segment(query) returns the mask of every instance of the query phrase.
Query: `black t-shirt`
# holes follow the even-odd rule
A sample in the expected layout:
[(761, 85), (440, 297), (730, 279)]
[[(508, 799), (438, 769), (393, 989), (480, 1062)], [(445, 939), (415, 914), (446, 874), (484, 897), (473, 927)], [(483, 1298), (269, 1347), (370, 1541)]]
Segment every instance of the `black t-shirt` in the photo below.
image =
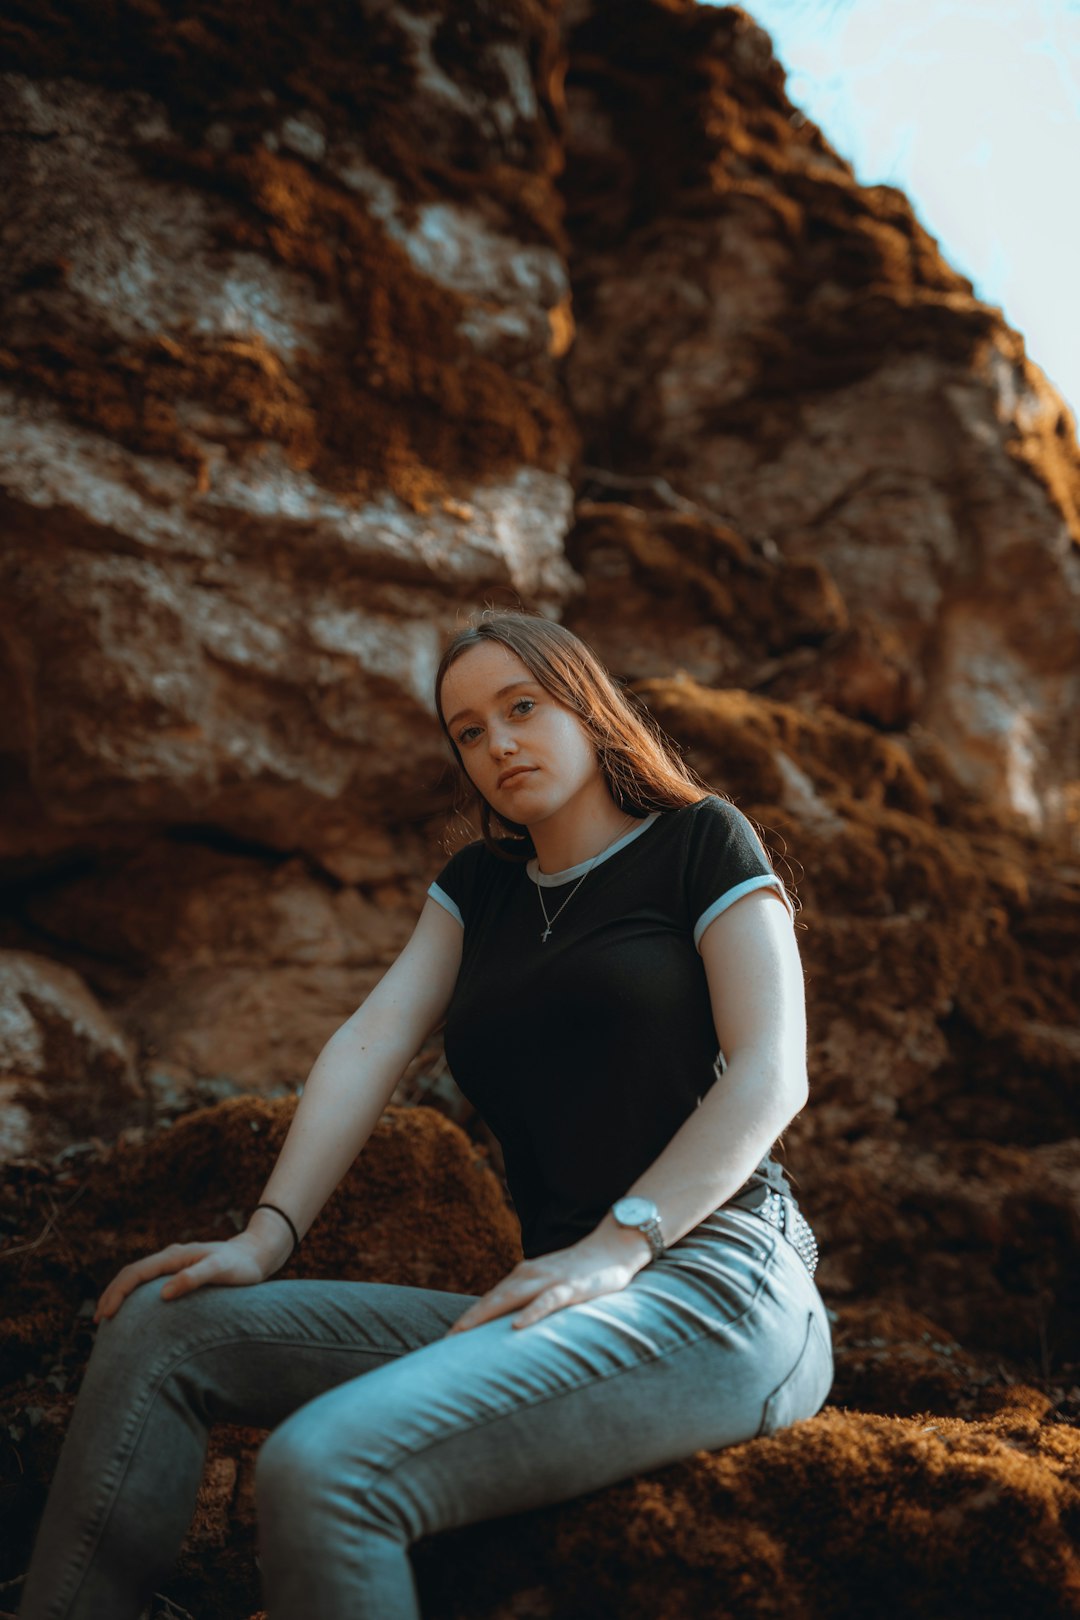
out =
[[(694, 804), (649, 815), (611, 846), (571, 893), (589, 862), (555, 874), (539, 874), (538, 863), (500, 859), (478, 840), (450, 858), (427, 892), (464, 925), (463, 959), (447, 1014), (444, 1046), (455, 1081), (500, 1140), (526, 1258), (571, 1244), (591, 1232), (611, 1205), (657, 1157), (723, 1070), (699, 942), (707, 924), (746, 893), (767, 886), (792, 905), (748, 819), (730, 802), (711, 795)], [(740, 1193), (757, 1186), (790, 1190), (779, 1164), (768, 1154)], [(545, 943), (540, 893), (553, 927)]]

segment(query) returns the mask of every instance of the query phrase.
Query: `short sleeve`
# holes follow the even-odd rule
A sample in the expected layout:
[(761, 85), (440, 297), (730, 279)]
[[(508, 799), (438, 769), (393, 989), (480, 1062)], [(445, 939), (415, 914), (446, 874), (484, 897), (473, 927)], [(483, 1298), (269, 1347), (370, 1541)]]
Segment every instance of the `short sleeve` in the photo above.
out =
[(484, 849), (483, 843), (478, 841), (464, 847), (451, 857), (428, 887), (427, 894), (451, 914), (464, 927), (470, 913), (478, 872), (478, 858)]
[(779, 894), (794, 922), (795, 910), (781, 878), (774, 870), (760, 840), (748, 818), (731, 803), (713, 795), (695, 806), (687, 852), (685, 877), (688, 909), (692, 923), (694, 944), (700, 950), (701, 937), (712, 921), (745, 895), (763, 887)]

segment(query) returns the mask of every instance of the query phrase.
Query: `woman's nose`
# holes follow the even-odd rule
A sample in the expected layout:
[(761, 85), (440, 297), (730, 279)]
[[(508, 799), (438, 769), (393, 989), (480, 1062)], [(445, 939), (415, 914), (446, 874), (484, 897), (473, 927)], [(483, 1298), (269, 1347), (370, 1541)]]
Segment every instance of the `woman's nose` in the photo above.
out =
[(493, 757), (500, 758), (517, 750), (517, 743), (511, 731), (493, 725), (489, 732), (489, 747)]

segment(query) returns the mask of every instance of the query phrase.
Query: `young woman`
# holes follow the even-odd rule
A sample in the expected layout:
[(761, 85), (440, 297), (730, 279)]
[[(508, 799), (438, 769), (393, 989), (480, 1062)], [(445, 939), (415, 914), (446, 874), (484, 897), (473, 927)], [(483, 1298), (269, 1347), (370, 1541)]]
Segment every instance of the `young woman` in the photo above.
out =
[[(451, 642), (438, 673), (435, 704), (455, 756), (480, 804), (483, 838), (456, 853), (436, 877), (408, 945), (364, 1003), (331, 1038), (314, 1065), (281, 1152), (245, 1232), (224, 1242), (176, 1244), (123, 1267), (97, 1302), (98, 1334), (54, 1479), (24, 1590), (22, 1620), (134, 1620), (169, 1572), (190, 1520), (214, 1420), (269, 1428), (256, 1468), (260, 1566), (270, 1620), (414, 1620), (419, 1613), (408, 1548), (421, 1535), (570, 1498), (706, 1449), (730, 1446), (817, 1412), (833, 1377), (828, 1317), (812, 1276), (817, 1249), (770, 1146), (808, 1098), (803, 980), (788, 898), (747, 818), (694, 779), (579, 640), (558, 624), (521, 614), (489, 613)], [(500, 1139), (526, 1258), (483, 1297), (375, 1283), (268, 1279), (288, 1258), (368, 1138), (410, 1058), (442, 1022), (453, 1075)]]

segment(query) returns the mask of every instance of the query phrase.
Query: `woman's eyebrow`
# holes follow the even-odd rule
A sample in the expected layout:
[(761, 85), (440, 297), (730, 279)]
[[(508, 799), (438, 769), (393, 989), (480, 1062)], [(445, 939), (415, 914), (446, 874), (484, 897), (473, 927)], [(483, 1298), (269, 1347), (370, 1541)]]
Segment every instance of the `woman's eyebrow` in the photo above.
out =
[[(494, 695), (496, 700), (500, 699), (517, 687), (525, 685), (537, 685), (536, 681), (529, 679), (519, 679), (499, 689)], [(470, 713), (475, 712), (467, 708), (460, 711), (447, 721), (448, 728), (452, 726), (460, 719)]]

